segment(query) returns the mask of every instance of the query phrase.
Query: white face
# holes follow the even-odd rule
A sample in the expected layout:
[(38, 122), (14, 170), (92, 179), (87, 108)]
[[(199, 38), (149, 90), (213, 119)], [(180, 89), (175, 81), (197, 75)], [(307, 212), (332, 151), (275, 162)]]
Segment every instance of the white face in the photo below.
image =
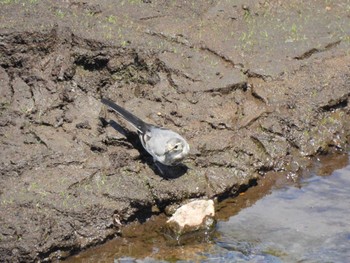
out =
[(182, 160), (188, 155), (189, 151), (189, 146), (187, 142), (182, 139), (178, 138), (175, 138), (168, 141), (167, 146), (166, 158), (168, 161), (169, 162), (176, 163)]

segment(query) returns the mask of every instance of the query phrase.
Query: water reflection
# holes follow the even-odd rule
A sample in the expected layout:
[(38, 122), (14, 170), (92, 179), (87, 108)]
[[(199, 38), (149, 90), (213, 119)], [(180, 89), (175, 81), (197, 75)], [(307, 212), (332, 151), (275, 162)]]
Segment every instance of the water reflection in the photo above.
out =
[(233, 199), (227, 200), (219, 205), (217, 230), (214, 238), (210, 241), (193, 243), (183, 246), (175, 245), (167, 241), (161, 233), (160, 227), (166, 219), (165, 217), (152, 218), (149, 222), (141, 226), (131, 226), (123, 230), (123, 237), (109, 242), (101, 247), (95, 248), (71, 258), (66, 262), (204, 262), (266, 262), (270, 263), (281, 262), (347, 262), (350, 257), (350, 222), (349, 218), (350, 204), (350, 168), (348, 155), (323, 156), (314, 166), (313, 170), (308, 172), (300, 181), (295, 182), (280, 174), (270, 174), (260, 180), (258, 186), (249, 189), (243, 194)]

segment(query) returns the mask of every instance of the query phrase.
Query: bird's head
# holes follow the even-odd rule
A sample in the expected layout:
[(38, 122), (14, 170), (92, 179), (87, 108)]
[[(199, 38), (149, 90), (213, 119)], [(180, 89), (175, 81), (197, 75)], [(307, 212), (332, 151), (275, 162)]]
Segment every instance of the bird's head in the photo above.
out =
[(175, 164), (183, 160), (188, 154), (190, 149), (189, 148), (189, 144), (182, 138), (172, 138), (167, 142), (166, 147), (166, 155), (167, 162), (171, 164)]

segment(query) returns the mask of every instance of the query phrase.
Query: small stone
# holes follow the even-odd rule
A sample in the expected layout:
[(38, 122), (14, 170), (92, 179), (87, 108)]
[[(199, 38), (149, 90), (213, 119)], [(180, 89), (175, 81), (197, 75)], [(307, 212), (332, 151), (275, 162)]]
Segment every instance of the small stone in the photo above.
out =
[(108, 151), (107, 150), (106, 144), (105, 146), (103, 143), (99, 142), (94, 142), (96, 143), (92, 143), (90, 146), (90, 150), (94, 152), (100, 152), (100, 153)]
[(83, 121), (85, 122), (78, 123), (76, 124), (76, 128), (81, 129), (91, 129), (91, 127), (88, 121)]
[(167, 221), (167, 225), (170, 230), (178, 236), (188, 233), (193, 232), (200, 230), (204, 230), (212, 228), (215, 222), (214, 218), (215, 214), (214, 204), (213, 200), (196, 200), (184, 205), (177, 209), (171, 218)]

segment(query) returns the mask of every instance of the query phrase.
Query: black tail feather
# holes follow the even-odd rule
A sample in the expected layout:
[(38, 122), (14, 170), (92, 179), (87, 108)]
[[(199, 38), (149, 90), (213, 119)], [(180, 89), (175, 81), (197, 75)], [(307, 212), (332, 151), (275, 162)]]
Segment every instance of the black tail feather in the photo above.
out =
[(139, 132), (144, 133), (146, 128), (147, 128), (148, 124), (143, 121), (137, 117), (120, 106), (109, 100), (102, 97), (101, 102), (106, 105), (112, 109), (120, 115), (137, 129)]

